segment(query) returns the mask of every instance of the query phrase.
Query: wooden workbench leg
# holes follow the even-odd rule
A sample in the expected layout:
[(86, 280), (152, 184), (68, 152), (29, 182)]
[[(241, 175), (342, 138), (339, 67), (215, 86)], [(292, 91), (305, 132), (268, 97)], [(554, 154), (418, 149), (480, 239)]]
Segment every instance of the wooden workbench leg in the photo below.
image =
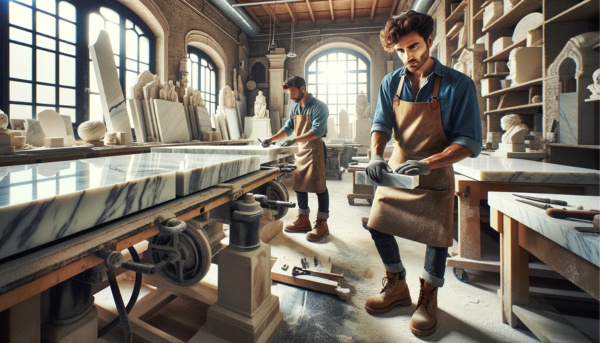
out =
[(478, 199), (476, 202), (468, 198), (475, 196), (475, 194), (472, 194), (468, 197), (458, 196), (458, 235), (459, 257), (477, 260), (481, 260), (480, 219), (480, 209)]
[(501, 293), (502, 321), (514, 328), (518, 322), (517, 316), (513, 314), (512, 305), (527, 305), (529, 298), (529, 253), (519, 245), (518, 238), (518, 222), (504, 214), (503, 225), (503, 229), (501, 233)]
[(41, 314), (40, 293), (27, 299), (0, 313), (0, 342), (40, 342), (41, 338)]

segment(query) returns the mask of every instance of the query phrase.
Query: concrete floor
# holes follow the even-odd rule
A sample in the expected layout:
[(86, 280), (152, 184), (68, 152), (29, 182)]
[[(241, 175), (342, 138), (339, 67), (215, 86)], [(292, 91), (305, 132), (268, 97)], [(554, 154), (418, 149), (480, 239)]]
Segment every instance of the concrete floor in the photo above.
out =
[[(321, 242), (309, 243), (302, 234), (283, 233), (270, 242), (273, 256), (295, 256), (300, 253), (311, 260), (314, 255), (323, 260), (330, 258), (334, 265), (333, 272), (345, 274), (346, 286), (351, 289), (351, 298), (346, 302), (335, 296), (302, 289), (282, 284), (273, 284), (272, 292), (279, 296), (284, 319), (282, 330), (275, 338), (275, 342), (395, 342), (441, 341), (448, 342), (538, 342), (532, 333), (523, 328), (514, 329), (500, 321), (500, 301), (497, 295), (500, 275), (491, 273), (472, 273), (468, 284), (461, 283), (454, 276), (451, 268), (446, 269), (446, 284), (439, 291), (438, 329), (434, 335), (421, 339), (414, 336), (408, 328), (411, 316), (415, 309), (419, 291), (418, 279), (423, 269), (425, 245), (398, 238), (402, 259), (407, 271), (407, 279), (413, 302), (411, 307), (404, 308), (398, 307), (383, 315), (370, 315), (363, 308), (367, 297), (378, 293), (382, 287), (381, 282), (385, 273), (381, 261), (368, 232), (361, 227), (361, 218), (369, 215), (370, 207), (365, 200), (357, 200), (354, 206), (349, 206), (346, 195), (352, 190), (351, 174), (345, 173), (342, 181), (327, 180), (330, 197), (330, 235)], [(592, 329), (588, 336), (598, 342), (598, 319), (575, 318), (578, 327)], [(311, 193), (309, 203), (312, 212), (311, 221), (316, 220), (317, 196)], [(293, 209), (282, 219), (286, 225), (296, 219), (297, 211)], [(290, 190), (290, 201), (295, 201), (295, 193)]]

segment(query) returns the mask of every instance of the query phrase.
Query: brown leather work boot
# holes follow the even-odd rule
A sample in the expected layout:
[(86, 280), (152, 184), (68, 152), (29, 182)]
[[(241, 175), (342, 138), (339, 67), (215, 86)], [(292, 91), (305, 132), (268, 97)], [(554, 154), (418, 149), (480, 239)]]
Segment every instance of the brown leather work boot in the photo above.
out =
[(291, 224), (287, 224), (285, 227), (285, 232), (295, 233), (300, 232), (307, 232), (311, 231), (311, 224), (309, 219), (309, 215), (307, 215), (299, 214), (297, 220)]
[(410, 329), (413, 334), (417, 336), (428, 336), (433, 334), (437, 327), (437, 298), (438, 288), (429, 284), (423, 279), (419, 277), (421, 286), (417, 308), (411, 319)]
[(387, 276), (382, 279), (383, 288), (380, 294), (368, 298), (365, 305), (365, 308), (368, 313), (375, 314), (382, 314), (390, 311), (395, 306), (411, 306), (411, 299), (409, 290), (405, 279), (399, 280), (399, 273), (386, 272)]
[(321, 218), (317, 218), (317, 220), (314, 224), (314, 226), (312, 230), (306, 234), (306, 239), (313, 242), (321, 239), (324, 237), (329, 235), (328, 225), (327, 224), (327, 220)]

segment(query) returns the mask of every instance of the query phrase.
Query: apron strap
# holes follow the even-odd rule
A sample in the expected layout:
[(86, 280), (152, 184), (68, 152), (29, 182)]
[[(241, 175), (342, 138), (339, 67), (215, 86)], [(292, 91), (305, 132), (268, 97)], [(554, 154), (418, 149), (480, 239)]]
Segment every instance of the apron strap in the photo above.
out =
[(439, 96), (438, 98), (441, 80), (441, 76), (437, 75), (436, 76), (434, 84), (434, 88), (430, 107), (433, 109), (437, 109), (439, 106)]
[(400, 98), (403, 88), (405, 77), (405, 75), (404, 74), (401, 78), (398, 89), (397, 90), (395, 98)]

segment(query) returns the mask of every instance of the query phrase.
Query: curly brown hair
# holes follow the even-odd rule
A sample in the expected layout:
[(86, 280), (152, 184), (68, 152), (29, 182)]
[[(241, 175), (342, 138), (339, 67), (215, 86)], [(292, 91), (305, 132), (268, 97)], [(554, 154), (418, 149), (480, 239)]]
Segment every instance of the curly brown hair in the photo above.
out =
[(394, 47), (402, 36), (404, 36), (412, 32), (417, 32), (426, 41), (432, 33), (434, 29), (434, 19), (429, 15), (411, 10), (407, 12), (403, 12), (398, 15), (392, 17), (388, 20), (384, 29), (380, 33), (380, 38), (383, 48), (390, 53), (395, 51)]

